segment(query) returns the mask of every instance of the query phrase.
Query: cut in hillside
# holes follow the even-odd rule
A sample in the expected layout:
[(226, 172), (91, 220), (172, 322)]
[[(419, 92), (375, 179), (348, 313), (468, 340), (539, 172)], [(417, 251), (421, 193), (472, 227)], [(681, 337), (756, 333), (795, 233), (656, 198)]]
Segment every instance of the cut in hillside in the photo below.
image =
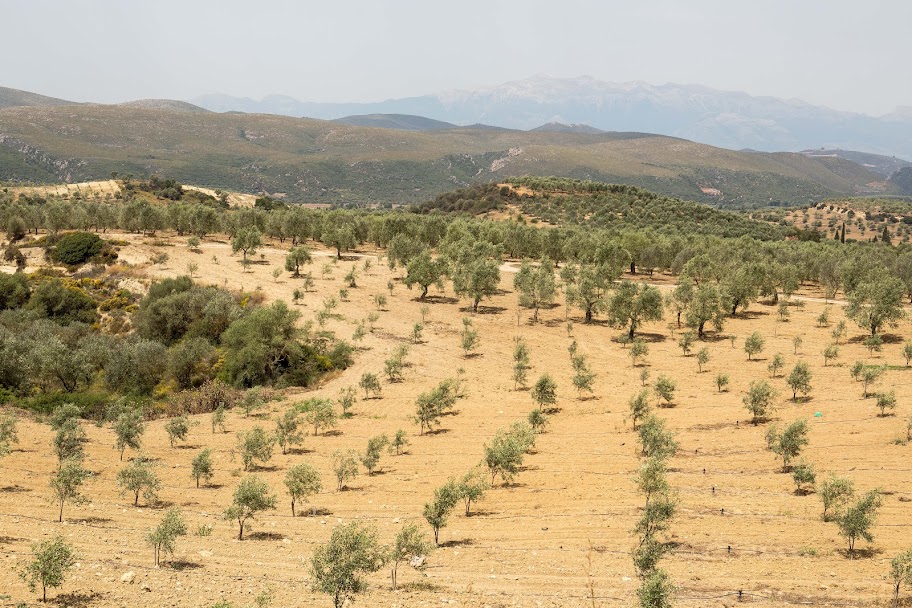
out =
[(640, 186), (664, 195), (729, 207), (749, 208), (758, 206), (808, 204), (830, 198), (873, 192), (866, 186), (880, 177), (844, 160), (852, 169), (797, 154), (765, 154), (738, 152), (662, 136), (626, 133), (587, 134), (459, 128), (419, 132), (354, 127), (332, 122), (264, 115), (175, 112), (118, 106), (80, 105), (63, 108), (7, 108), (0, 111), (0, 146), (5, 150), (1, 180), (36, 179), (31, 174), (52, 173), (58, 181), (77, 182), (108, 178), (112, 171), (136, 176), (167, 175), (183, 183), (243, 192), (283, 192), (289, 200), (348, 204), (419, 202), (456, 187), (504, 179), (507, 175), (550, 175)]
[(423, 131), (445, 129), (457, 127), (453, 124), (420, 116), (399, 114), (371, 114), (369, 115), (354, 115), (336, 119), (332, 122), (354, 126), (371, 127), (412, 131)]

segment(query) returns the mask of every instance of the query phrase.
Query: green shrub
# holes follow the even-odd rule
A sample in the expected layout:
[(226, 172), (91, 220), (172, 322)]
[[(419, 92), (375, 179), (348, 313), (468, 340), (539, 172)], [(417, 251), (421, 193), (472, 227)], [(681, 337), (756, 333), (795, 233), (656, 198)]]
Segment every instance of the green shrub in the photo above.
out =
[(82, 264), (101, 253), (104, 248), (105, 243), (99, 236), (93, 233), (81, 232), (73, 232), (65, 235), (59, 239), (52, 252), (52, 259), (63, 264), (73, 266)]

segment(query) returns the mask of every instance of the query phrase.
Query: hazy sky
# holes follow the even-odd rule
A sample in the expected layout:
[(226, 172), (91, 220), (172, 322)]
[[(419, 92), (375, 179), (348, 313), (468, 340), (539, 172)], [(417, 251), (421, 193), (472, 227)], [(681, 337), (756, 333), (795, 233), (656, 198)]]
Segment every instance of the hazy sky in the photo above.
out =
[(881, 114), (912, 103), (912, 81), (907, 70), (908, 28), (912, 20), (912, 3), (905, 0), (590, 0), (449, 0), (298, 1), (284, 0), (0, 0), (0, 22), (3, 26), (0, 84), (79, 101), (115, 102), (149, 97), (187, 99), (214, 92), (258, 98), (275, 92), (308, 101), (370, 101), (488, 85), (544, 74), (559, 77), (589, 75), (604, 80), (691, 83), (755, 94), (799, 99), (844, 110)]

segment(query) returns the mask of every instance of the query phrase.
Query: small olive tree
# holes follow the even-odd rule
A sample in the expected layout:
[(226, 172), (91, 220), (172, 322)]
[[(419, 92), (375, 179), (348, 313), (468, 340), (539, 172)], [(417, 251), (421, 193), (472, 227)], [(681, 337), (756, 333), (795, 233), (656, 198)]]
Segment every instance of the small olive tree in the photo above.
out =
[(157, 493), (161, 487), (161, 483), (153, 468), (153, 464), (141, 455), (137, 455), (132, 462), (117, 473), (116, 480), (122, 494), (132, 493), (134, 497), (134, 506), (138, 506), (138, 501), (141, 494), (147, 504), (155, 504), (158, 499)]
[(841, 535), (848, 540), (848, 553), (854, 553), (856, 540), (860, 538), (868, 542), (872, 542), (874, 537), (871, 529), (875, 522), (876, 513), (882, 504), (882, 496), (879, 490), (871, 490), (854, 503), (848, 506), (843, 514), (836, 520)]
[(748, 356), (748, 360), (750, 360), (756, 355), (761, 353), (764, 347), (765, 341), (762, 335), (758, 332), (754, 332), (745, 339), (744, 350)]
[(224, 519), (237, 521), (239, 527), (238, 540), (243, 540), (243, 534), (248, 521), (255, 519), (258, 513), (269, 510), (275, 510), (277, 506), (277, 497), (270, 493), (270, 489), (266, 481), (255, 475), (250, 475), (241, 480), (233, 495), (232, 503), (224, 513)]
[(776, 392), (765, 380), (751, 381), (747, 394), (742, 399), (746, 409), (752, 414), (752, 423), (755, 425), (765, 420), (769, 415)]
[(42, 602), (47, 602), (47, 587), (56, 588), (61, 586), (67, 574), (75, 565), (78, 558), (72, 547), (64, 540), (63, 536), (56, 534), (51, 538), (41, 542), (32, 544), (31, 549), (33, 557), (20, 572), (20, 576), (28, 585), (32, 593), (40, 586), (42, 590)]
[(334, 529), (328, 542), (316, 547), (310, 561), (310, 570), (311, 586), (314, 590), (330, 595), (335, 608), (341, 608), (349, 600), (353, 601), (356, 594), (362, 592), (367, 588), (367, 583), (362, 579), (363, 575), (378, 571), (385, 564), (387, 557), (386, 551), (379, 543), (376, 529), (357, 522), (352, 522)]
[(332, 468), (337, 481), (337, 491), (342, 491), (345, 487), (345, 483), (355, 478), (358, 474), (358, 455), (356, 451), (350, 449), (348, 450), (337, 450), (332, 453)]
[(167, 511), (162, 520), (157, 527), (150, 531), (146, 537), (146, 542), (153, 547), (154, 553), (154, 563), (157, 568), (160, 564), (162, 555), (173, 555), (176, 545), (176, 538), (187, 534), (187, 526), (183, 519), (180, 509), (175, 507)]
[(211, 457), (211, 449), (205, 448), (198, 453), (193, 459), (191, 463), (191, 476), (195, 481), (197, 489), (199, 487), (201, 478), (207, 486), (213, 475), (213, 465)]
[(291, 509), (293, 518), (296, 514), (295, 510), (297, 501), (305, 501), (311, 496), (318, 494), (322, 489), (321, 479), (319, 473), (312, 465), (306, 463), (302, 463), (289, 468), (286, 474), (284, 482), (289, 495), (291, 499)]
[(243, 465), (245, 471), (250, 470), (256, 466), (256, 462), (264, 463), (269, 461), (272, 458), (275, 439), (272, 435), (266, 432), (261, 426), (258, 425), (247, 431), (237, 432), (236, 452), (240, 454)]
[(55, 500), (59, 506), (58, 522), (62, 522), (64, 503), (82, 504), (88, 500), (81, 492), (84, 482), (91, 476), (90, 472), (82, 467), (82, 459), (70, 458), (62, 463), (50, 480), (50, 485)]
[(408, 562), (416, 569), (423, 569), (426, 562), (425, 557), (432, 551), (434, 547), (420, 530), (416, 524), (406, 524), (398, 533), (393, 544), (390, 548), (387, 558), (392, 565), (391, 570), (391, 582), (393, 591), (397, 588), (397, 577), (399, 565), (403, 562)]
[(447, 520), (450, 514), (455, 507), (459, 500), (459, 494), (454, 480), (450, 479), (446, 484), (435, 490), (434, 497), (432, 501), (424, 505), (423, 516), (432, 528), (434, 535), (434, 539), (435, 545), (439, 545), (439, 533), (440, 529), (446, 526)]
[(808, 425), (806, 420), (797, 420), (780, 431), (778, 425), (773, 424), (767, 429), (766, 438), (768, 449), (781, 458), (783, 462), (783, 472), (788, 472), (790, 462), (799, 456), (803, 447), (809, 444), (808, 433)]

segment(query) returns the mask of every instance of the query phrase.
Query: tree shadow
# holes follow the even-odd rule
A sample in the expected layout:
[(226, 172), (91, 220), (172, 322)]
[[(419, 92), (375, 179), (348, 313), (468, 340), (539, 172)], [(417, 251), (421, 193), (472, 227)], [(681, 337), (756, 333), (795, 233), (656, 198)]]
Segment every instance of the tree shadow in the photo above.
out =
[(436, 304), (455, 304), (459, 302), (457, 298), (445, 296), (441, 296), (427, 295), (423, 300), (419, 297), (413, 298), (412, 301), (416, 301), (420, 302)]
[(439, 544), (438, 546), (444, 548), (457, 547), (461, 547), (470, 546), (474, 544), (473, 539), (463, 539), (459, 540), (450, 540)]
[(87, 608), (92, 605), (97, 603), (104, 598), (107, 594), (95, 591), (89, 593), (81, 592), (74, 592), (58, 595), (48, 600), (48, 603), (52, 603), (65, 608)]
[(768, 311), (746, 310), (742, 310), (733, 317), (748, 320), (750, 320), (758, 318), (762, 316), (769, 316), (771, 313)]
[(813, 488), (796, 488), (793, 494), (796, 496), (807, 496), (811, 494), (815, 493)]
[(635, 339), (641, 339), (649, 343), (659, 343), (664, 342), (668, 339), (666, 335), (654, 333), (639, 332), (635, 335)]
[(32, 491), (28, 488), (26, 488), (17, 484), (10, 486), (0, 487), (0, 492), (7, 493), (17, 493), (28, 492)]
[(467, 517), (471, 518), (472, 517), (477, 517), (490, 516), (496, 514), (496, 511), (478, 509), (473, 507), (470, 513)]
[(848, 549), (838, 549), (836, 552), (849, 559), (871, 559), (880, 555), (883, 553), (883, 549), (871, 547), (870, 548), (858, 549), (857, 548), (853, 551), (849, 551)]
[(203, 568), (203, 565), (197, 562), (193, 562), (185, 560), (172, 560), (168, 562), (168, 566), (173, 570), (179, 571), (188, 570), (194, 570)]
[(102, 524), (109, 523), (113, 521), (111, 518), (103, 517), (88, 516), (83, 518), (68, 520), (73, 524), (97, 525)]
[(286, 455), (303, 455), (307, 454), (314, 453), (314, 451), (303, 447), (295, 447), (293, 448), (288, 448), (286, 451)]
[(275, 532), (267, 532), (259, 531), (248, 534), (246, 538), (253, 540), (263, 540), (280, 541), (286, 536)]
[(478, 309), (474, 311), (472, 310), (471, 305), (460, 309), (460, 312), (474, 313), (480, 315), (488, 315), (501, 314), (507, 311), (507, 307), (491, 306), (479, 305)]
[(181, 444), (173, 446), (175, 449), (186, 450), (193, 450), (197, 449), (202, 446), (200, 446), (195, 444)]
[(343, 431), (337, 429), (333, 429), (331, 430), (323, 431), (322, 436), (327, 437), (336, 437), (341, 436), (343, 435)]
[(15, 537), (2, 535), (1, 537), (0, 535), (0, 545), (7, 544), (9, 544), (23, 540), (19, 538)]
[(437, 428), (439, 429), (428, 430), (424, 432), (424, 435), (437, 435), (446, 434), (450, 432), (450, 429), (444, 428)]
[(325, 508), (322, 507), (318, 508), (308, 509), (303, 512), (299, 514), (299, 516), (306, 517), (315, 517), (332, 516), (333, 512)]

